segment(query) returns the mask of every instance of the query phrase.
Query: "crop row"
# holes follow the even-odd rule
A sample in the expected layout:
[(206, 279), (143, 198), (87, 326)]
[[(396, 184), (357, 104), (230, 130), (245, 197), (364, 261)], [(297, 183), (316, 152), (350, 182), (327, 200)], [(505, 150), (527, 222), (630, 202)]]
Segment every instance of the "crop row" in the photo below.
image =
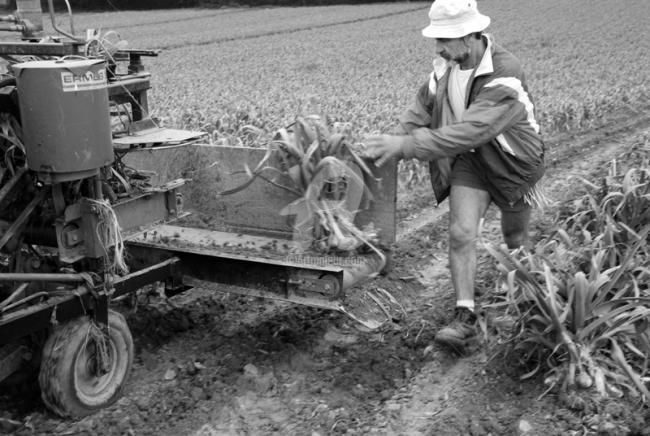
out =
[(140, 47), (169, 49), (220, 42), (280, 33), (287, 33), (333, 25), (339, 23), (350, 23), (422, 9), (422, 5), (415, 6), (408, 3), (390, 3), (370, 6), (364, 5), (348, 5), (332, 7), (271, 8), (211, 10), (212, 9), (178, 10), (165, 14), (160, 12), (152, 17), (138, 12), (107, 14), (84, 14), (77, 19), (80, 27), (116, 29), (122, 38)]
[[(152, 106), (155, 114), (174, 127), (201, 128), (222, 136), (238, 135), (243, 125), (251, 124), (272, 131), (290, 122), (302, 109), (301, 104), (313, 94), (320, 97), (323, 112), (340, 121), (350, 122), (357, 134), (391, 130), (399, 114), (412, 99), (417, 88), (427, 79), (434, 50), (433, 42), (421, 37), (419, 30), (427, 24), (428, 2), (296, 8), (210, 9), (83, 14), (76, 16), (76, 27), (114, 28), (134, 48), (168, 48), (148, 65), (153, 74)], [(479, 4), (482, 11), (493, 18), (489, 29), (497, 41), (519, 57), (527, 74), (544, 134), (551, 135), (559, 131), (591, 127), (621, 112), (646, 110), (648, 105), (647, 71), (650, 66), (650, 40), (647, 28), (646, 0), (626, 0), (625, 7), (611, 8), (611, 3), (603, 0), (551, 0), (533, 3), (510, 0), (495, 0)]]

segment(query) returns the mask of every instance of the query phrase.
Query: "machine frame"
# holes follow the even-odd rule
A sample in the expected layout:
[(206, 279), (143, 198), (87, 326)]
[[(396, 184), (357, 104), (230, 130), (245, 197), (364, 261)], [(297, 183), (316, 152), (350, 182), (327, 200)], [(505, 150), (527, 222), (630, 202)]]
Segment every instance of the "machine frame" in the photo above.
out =
[[(5, 201), (7, 217), (15, 217), (6, 228), (0, 227), (0, 254), (6, 262), (0, 270), (0, 383), (20, 371), (38, 368), (43, 401), (53, 411), (62, 416), (81, 417), (117, 401), (126, 383), (133, 359), (133, 340), (123, 317), (111, 309), (111, 302), (151, 284), (162, 283), (167, 297), (199, 287), (275, 299), (345, 312), (345, 291), (384, 269), (386, 260), (372, 253), (362, 254), (356, 264), (302, 262), (285, 249), (274, 253), (236, 247), (291, 246), (291, 221), (278, 216), (278, 208), (294, 199), (261, 182), (223, 202), (217, 229), (201, 229), (175, 223), (186, 218), (182, 198), (185, 182), (181, 178), (142, 190), (125, 189), (124, 196), (106, 196), (108, 179), (116, 176), (123, 185), (130, 182), (116, 175), (111, 166), (98, 169), (98, 174), (77, 181), (86, 194), (70, 197), (65, 184), (54, 182), (25, 163), (12, 174), (0, 165), (0, 205)], [(159, 55), (155, 50), (119, 49), (105, 66), (109, 78), (106, 88), (111, 103), (131, 106), (129, 129), (113, 137), (115, 152), (123, 156), (162, 151), (172, 147), (196, 146), (200, 133), (160, 128), (150, 119), (147, 92), (151, 88), (150, 75), (145, 69), (141, 58)], [(21, 31), (23, 42), (0, 42), (0, 56), (12, 64), (26, 55), (48, 59), (82, 55), (87, 42), (76, 36), (71, 21), (71, 32), (61, 31), (55, 24), (52, 0), (48, 2), (53, 25), (59, 36), (43, 43), (39, 1), (18, 0), (19, 11), (1, 20), (12, 22), (5, 30)], [(375, 222), (380, 230), (382, 247), (388, 248), (395, 238), (396, 163), (377, 168), (371, 165), (373, 176), (367, 180), (374, 197), (357, 217), (361, 223)], [(111, 250), (98, 246), (94, 233), (102, 218), (90, 200), (109, 200), (123, 239), (129, 272), (116, 273), (107, 267), (116, 255), (117, 240)], [(214, 170), (229, 175), (244, 158), (254, 162), (261, 158), (261, 150), (198, 144), (207, 153), (217, 153), (222, 164)], [(9, 78), (0, 83), (0, 112), (19, 118), (17, 84)], [(17, 259), (34, 249), (45, 253), (55, 267), (53, 272), (40, 265), (28, 271)], [(78, 367), (102, 389), (77, 383)], [(78, 329), (88, 329), (92, 341), (79, 341)], [(26, 204), (21, 199), (20, 189), (29, 191), (33, 198)], [(125, 72), (119, 74), (115, 60), (126, 64)], [(183, 243), (170, 243), (178, 234)], [(235, 177), (222, 183), (236, 185)], [(250, 214), (256, 214), (255, 223), (251, 225)], [(69, 223), (78, 225), (69, 231)]]

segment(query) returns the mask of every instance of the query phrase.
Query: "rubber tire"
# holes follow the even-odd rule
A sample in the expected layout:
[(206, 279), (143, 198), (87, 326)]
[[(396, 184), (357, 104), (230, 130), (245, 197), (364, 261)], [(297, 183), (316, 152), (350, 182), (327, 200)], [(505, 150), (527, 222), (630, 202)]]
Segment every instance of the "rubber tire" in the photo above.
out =
[(57, 327), (47, 340), (43, 350), (39, 379), (42, 399), (47, 407), (61, 417), (80, 418), (91, 414), (115, 402), (120, 397), (129, 377), (133, 361), (134, 351), (132, 337), (124, 316), (109, 309), (108, 320), (109, 333), (110, 361), (109, 365), (118, 365), (115, 373), (105, 378), (95, 377), (92, 381), (106, 383), (96, 397), (89, 396), (78, 389), (77, 380), (82, 376), (78, 371), (80, 363), (88, 366), (88, 356), (84, 353), (87, 343), (87, 335), (91, 320), (87, 315), (67, 322)]

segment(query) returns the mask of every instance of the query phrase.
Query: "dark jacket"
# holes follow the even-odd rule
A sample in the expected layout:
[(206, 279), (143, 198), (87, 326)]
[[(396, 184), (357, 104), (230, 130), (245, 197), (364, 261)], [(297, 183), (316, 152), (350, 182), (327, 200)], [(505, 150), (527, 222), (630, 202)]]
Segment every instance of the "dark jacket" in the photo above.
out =
[(432, 184), (438, 202), (444, 201), (449, 191), (449, 177), (454, 157), (472, 150), (491, 178), (491, 182), (504, 196), (512, 204), (534, 190), (536, 184), (544, 173), (544, 146), (535, 116), (534, 107), (520, 63), (516, 57), (493, 42), (491, 36), (483, 35), (488, 45), (484, 56), (469, 80), (465, 114), (459, 122), (453, 122), (452, 112), (447, 91), (447, 86), (451, 65), (442, 58), (436, 58), (433, 63), (434, 69), (429, 79), (420, 89), (412, 106), (401, 115), (400, 124), (408, 135), (403, 150), (405, 158), (415, 158), (429, 162)]

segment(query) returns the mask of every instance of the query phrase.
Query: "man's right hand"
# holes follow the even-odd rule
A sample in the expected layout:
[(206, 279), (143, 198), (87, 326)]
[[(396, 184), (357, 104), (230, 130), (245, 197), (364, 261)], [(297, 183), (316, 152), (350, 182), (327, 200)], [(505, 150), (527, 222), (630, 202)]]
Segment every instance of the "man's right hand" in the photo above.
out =
[(381, 135), (374, 135), (367, 137), (365, 141), (366, 149), (364, 156), (374, 160), (377, 167), (380, 167), (389, 160), (393, 158), (401, 159), (403, 156), (403, 145), (406, 139), (406, 136), (391, 135), (383, 134)]

